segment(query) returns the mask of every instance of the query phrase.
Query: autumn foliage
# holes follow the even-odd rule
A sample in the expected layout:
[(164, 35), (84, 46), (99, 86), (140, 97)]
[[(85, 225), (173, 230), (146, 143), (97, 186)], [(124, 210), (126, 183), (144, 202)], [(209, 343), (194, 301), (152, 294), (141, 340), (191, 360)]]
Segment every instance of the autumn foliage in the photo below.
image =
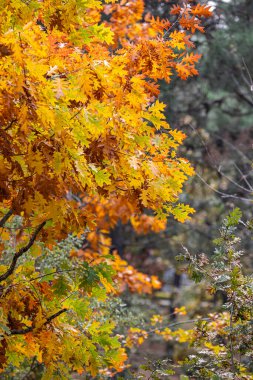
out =
[[(140, 0), (123, 1), (73, 0), (65, 2), (59, 0), (25, 1), (2, 0), (0, 7), (0, 108), (0, 162), (1, 238), (0, 297), (1, 371), (5, 370), (9, 364), (17, 368), (25, 361), (34, 359), (44, 367), (44, 379), (68, 378), (70, 372), (86, 372), (94, 376), (100, 371), (121, 371), (127, 358), (125, 350), (114, 333), (115, 325), (112, 319), (106, 320), (93, 301), (104, 302), (107, 298), (128, 288), (132, 291), (148, 293), (159, 286), (159, 281), (138, 272), (110, 250), (109, 230), (120, 220), (124, 223), (131, 221), (133, 227), (142, 232), (163, 230), (167, 216), (172, 215), (183, 223), (194, 210), (178, 201), (184, 182), (194, 171), (186, 159), (177, 156), (177, 150), (185, 138), (183, 133), (170, 127), (164, 116), (165, 105), (158, 100), (160, 80), (170, 81), (171, 76), (177, 75), (184, 80), (199, 73), (195, 66), (201, 56), (190, 51), (195, 47), (190, 37), (197, 31), (203, 32), (201, 17), (211, 16), (208, 6), (186, 4), (172, 7), (171, 13), (172, 21), (156, 19), (148, 14), (143, 18), (144, 2)], [(64, 250), (59, 242), (64, 239), (68, 248)], [(153, 216), (143, 215), (147, 209), (152, 210)]]

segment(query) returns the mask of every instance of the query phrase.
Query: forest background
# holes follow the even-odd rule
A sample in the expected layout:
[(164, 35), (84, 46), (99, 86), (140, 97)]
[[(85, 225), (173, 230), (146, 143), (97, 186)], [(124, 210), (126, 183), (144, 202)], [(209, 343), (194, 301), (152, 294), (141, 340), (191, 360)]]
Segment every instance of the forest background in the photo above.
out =
[[(115, 242), (127, 253), (127, 257), (136, 260), (137, 268), (150, 268), (144, 271), (153, 274), (160, 270), (163, 280), (163, 290), (156, 294), (157, 303), (163, 311), (168, 308), (172, 313), (175, 307), (187, 305), (190, 317), (216, 308), (222, 300), (222, 293), (210, 298), (206, 296), (205, 287), (191, 283), (182, 271), (182, 265), (176, 259), (185, 246), (191, 252), (197, 253), (206, 252), (210, 257), (215, 249), (214, 239), (218, 236), (221, 225), (228, 212), (239, 206), (246, 221), (252, 219), (252, 176), (253, 110), (252, 79), (253, 13), (253, 1), (236, 0), (226, 1), (216, 0), (202, 3), (213, 6), (214, 16), (205, 23), (205, 34), (196, 36), (198, 51), (203, 54), (199, 67), (199, 76), (187, 80), (186, 82), (174, 79), (171, 84), (163, 84), (160, 99), (168, 104), (167, 116), (170, 123), (186, 133), (187, 137), (181, 150), (193, 165), (197, 174), (187, 182), (182, 200), (191, 205), (196, 211), (191, 220), (181, 224), (171, 219), (165, 232), (161, 232), (159, 237), (155, 234), (140, 236), (133, 235), (130, 241), (127, 227), (120, 225), (119, 229), (125, 232), (124, 238)], [(185, 353), (183, 348), (172, 342), (168, 342), (160, 352), (161, 345), (155, 337), (153, 342), (145, 347), (144, 351), (138, 350), (132, 358), (134, 365), (136, 358), (141, 358), (145, 355), (158, 359), (169, 357), (175, 360), (182, 359)], [(244, 252), (243, 259), (243, 267), (246, 274), (252, 275), (252, 234), (244, 227), (240, 229), (241, 247)], [(165, 17), (169, 7), (178, 2), (170, 1), (162, 4), (155, 1), (145, 1), (147, 8), (152, 14)], [(153, 304), (153, 299), (146, 305), (136, 300), (137, 307), (149, 309)], [(228, 374), (221, 379), (229, 378)]]
[[(58, 317), (57, 304), (50, 317), (41, 316), (36, 323), (41, 326), (56, 323), (54, 333), (51, 337), (36, 332), (36, 342), (29, 338), (30, 322), (24, 319), (14, 330), (27, 329), (27, 343), (42, 356), (34, 355), (18, 340), (20, 348), (16, 350), (12, 345), (13, 357), (10, 353), (6, 361), (6, 346), (2, 341), (1, 362), (3, 366), (2, 379), (78, 378), (97, 379), (103, 378), (186, 379), (251, 379), (253, 371), (252, 364), (252, 343), (246, 341), (245, 335), (252, 334), (252, 270), (253, 263), (251, 230), (252, 226), (252, 175), (253, 75), (251, 63), (253, 59), (253, 3), (249, 0), (218, 1), (200, 2), (213, 8), (213, 16), (203, 21), (205, 33), (194, 34), (193, 38), (197, 51), (202, 57), (198, 65), (199, 75), (186, 81), (173, 77), (170, 83), (161, 80), (159, 100), (166, 104), (166, 117), (170, 125), (186, 134), (187, 138), (180, 147), (180, 155), (188, 159), (195, 169), (195, 174), (187, 181), (179, 200), (196, 209), (191, 219), (181, 223), (169, 217), (166, 227), (153, 224), (152, 213), (147, 209), (147, 216), (126, 223), (123, 219), (110, 229), (110, 236), (98, 243), (104, 246), (107, 259), (116, 250), (118, 254), (114, 269), (122, 274), (124, 291), (118, 297), (110, 295), (103, 304), (104, 293), (98, 281), (102, 281), (107, 293), (113, 292), (113, 275), (106, 265), (93, 270), (92, 243), (96, 246), (97, 242), (94, 236), (87, 240), (81, 235), (74, 241), (71, 235), (54, 248), (40, 246), (42, 260), (46, 254), (48, 259), (42, 267), (48, 277), (44, 294), (48, 297), (48, 284), (53, 286), (61, 301), (67, 299), (72, 279), (50, 277), (46, 271), (55, 259), (48, 251), (60, 254), (62, 262), (57, 264), (66, 271), (70, 270), (67, 256), (70, 252), (74, 258), (84, 251), (92, 264), (84, 267), (88, 274), (82, 281), (85, 292), (90, 293), (93, 286), (94, 303), (67, 305), (73, 307), (79, 316), (86, 312), (88, 320), (93, 320), (87, 311), (89, 307), (100, 316), (90, 329), (87, 322), (87, 343), (90, 338), (92, 358), (88, 357), (84, 374), (69, 353), (62, 356), (62, 360), (70, 363), (70, 374), (65, 372), (64, 365), (44, 371), (48, 364), (42, 359), (45, 353), (38, 348), (37, 340), (43, 340), (46, 347), (51, 345), (46, 340), (57, 337), (52, 346), (58, 345), (57, 338), (61, 339), (60, 326), (51, 317)], [(243, 284), (250, 284), (241, 299), (236, 300), (239, 311), (245, 307), (239, 303), (248, 299), (250, 309), (245, 311), (248, 328), (241, 322), (245, 331), (231, 327), (227, 334), (232, 347), (224, 363), (222, 336), (208, 337), (210, 326), (206, 327), (205, 353), (200, 353), (198, 359), (206, 355), (213, 366), (205, 372), (199, 362), (183, 362), (192, 353), (193, 339), (189, 332), (195, 322), (207, 318), (223, 322), (226, 330), (226, 317), (223, 307), (231, 297), (229, 285), (234, 293), (232, 280), (230, 286), (224, 279), (217, 285), (200, 282), (203, 276), (207, 279), (213, 275), (202, 267), (212, 259), (215, 248), (220, 242), (214, 242), (220, 231), (222, 238), (234, 240), (234, 228), (238, 224), (237, 236), (241, 239), (240, 248), (244, 251), (244, 255), (233, 253), (236, 266), (242, 270), (234, 276), (245, 278)], [(146, 1), (143, 20), (150, 14), (161, 19), (167, 19), (172, 6), (184, 3), (179, 1)], [(116, 341), (112, 339), (114, 325), (109, 327), (112, 318), (116, 327), (117, 338), (123, 341), (131, 367), (125, 366), (125, 351), (120, 351)], [(9, 327), (18, 323), (14, 314), (1, 321), (1, 328), (8, 338), (10, 332)], [(22, 236), (22, 220), (17, 217), (7, 223), (7, 231), (19, 230)], [(246, 359), (240, 360), (245, 353), (232, 342), (240, 338), (246, 351)], [(106, 353), (106, 359), (100, 359), (100, 349), (93, 351), (93, 344), (103, 347)], [(13, 242), (2, 262), (4, 268), (14, 246)], [(182, 261), (188, 256), (188, 272)], [(167, 326), (180, 326), (174, 333)], [(37, 252), (31, 252), (40, 264)], [(193, 255), (203, 252), (207, 255), (198, 257)], [(15, 279), (8, 289), (15, 289)], [(57, 355), (52, 350), (47, 359)], [(8, 300), (14, 294), (4, 293)], [(34, 287), (32, 297), (39, 291)], [(202, 337), (194, 335), (196, 340), (201, 341)], [(132, 265), (127, 268), (124, 259)], [(3, 236), (4, 245), (9, 240)], [(206, 345), (213, 338), (215, 343)], [(232, 211), (232, 215), (226, 219), (226, 215)], [(197, 326), (198, 334), (203, 327)], [(223, 271), (228, 269), (225, 261)], [(28, 264), (26, 274), (30, 276)], [(78, 332), (72, 327), (74, 336)], [(226, 232), (221, 229), (222, 222)], [(86, 200), (78, 199), (79, 203)], [(104, 329), (101, 337), (102, 325)]]

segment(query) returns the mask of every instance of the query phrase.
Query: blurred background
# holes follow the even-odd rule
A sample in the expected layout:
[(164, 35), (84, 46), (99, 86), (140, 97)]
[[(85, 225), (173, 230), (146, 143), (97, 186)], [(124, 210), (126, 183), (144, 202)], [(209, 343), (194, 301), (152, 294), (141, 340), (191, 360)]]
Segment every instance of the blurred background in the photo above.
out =
[[(158, 275), (163, 284), (163, 288), (151, 297), (132, 296), (124, 295), (123, 302), (127, 307), (126, 319), (130, 318), (132, 323), (139, 327), (153, 314), (161, 314), (167, 317), (172, 313), (175, 307), (186, 306), (190, 318), (196, 315), (204, 315), (219, 304), (218, 296), (207, 296), (201, 285), (192, 283), (182, 271), (175, 258), (182, 251), (184, 245), (192, 253), (204, 253), (211, 255), (214, 248), (212, 241), (218, 236), (220, 226), (225, 215), (236, 207), (241, 208), (244, 220), (250, 220), (252, 216), (253, 184), (252, 156), (253, 134), (253, 0), (215, 0), (202, 2), (211, 5), (215, 15), (205, 23), (206, 33), (194, 37), (198, 52), (203, 55), (199, 65), (199, 76), (186, 81), (175, 79), (169, 84), (161, 83), (160, 99), (167, 105), (167, 117), (172, 127), (186, 132), (187, 137), (181, 150), (181, 155), (187, 158), (194, 166), (196, 174), (187, 184), (182, 196), (182, 201), (192, 206), (196, 211), (191, 220), (183, 224), (169, 219), (166, 230), (158, 234), (136, 234), (130, 226), (118, 224), (111, 234), (114, 248), (137, 268), (145, 273)], [(155, 337), (149, 339), (131, 354), (130, 361), (134, 369), (147, 358), (153, 360), (167, 358), (178, 361), (184, 353), (184, 346), (167, 343)], [(169, 18), (169, 9), (179, 1), (145, 0), (146, 12), (161, 18)], [(253, 265), (252, 240), (247, 230), (241, 229), (244, 269), (251, 274)], [(120, 377), (131, 378), (128, 371)], [(125, 316), (119, 316), (123, 322)], [(176, 315), (170, 317), (174, 321)]]

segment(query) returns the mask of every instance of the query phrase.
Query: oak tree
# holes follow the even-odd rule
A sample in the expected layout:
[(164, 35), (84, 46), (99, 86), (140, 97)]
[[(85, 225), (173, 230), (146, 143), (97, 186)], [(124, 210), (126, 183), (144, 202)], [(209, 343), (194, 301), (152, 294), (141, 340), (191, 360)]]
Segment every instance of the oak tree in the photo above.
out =
[[(208, 6), (187, 4), (172, 7), (172, 22), (147, 15), (143, 18), (144, 4), (142, 0), (121, 1), (77, 0), (62, 1), (58, 0), (2, 0), (0, 7), (0, 109), (0, 165), (1, 171), (0, 194), (1, 229), (0, 306), (0, 346), (1, 370), (15, 376), (16, 368), (35, 362), (44, 369), (43, 379), (68, 378), (70, 372), (89, 373), (93, 376), (122, 370), (126, 359), (124, 345), (114, 333), (115, 325), (111, 317), (106, 319), (97, 305), (123, 290), (127, 285), (132, 291), (149, 292), (160, 285), (156, 277), (150, 278), (130, 267), (116, 254), (110, 254), (109, 230), (120, 218), (124, 223), (131, 219), (134, 226), (147, 223), (152, 229), (162, 229), (169, 214), (183, 223), (194, 210), (178, 201), (184, 182), (194, 171), (186, 159), (177, 156), (177, 150), (185, 137), (183, 133), (170, 127), (164, 116), (165, 105), (158, 100), (160, 80), (170, 81), (172, 74), (185, 79), (198, 73), (195, 66), (201, 56), (192, 52), (194, 45), (190, 37), (197, 31), (204, 32), (200, 18), (211, 16)], [(148, 207), (154, 215), (148, 218), (141, 216)]]

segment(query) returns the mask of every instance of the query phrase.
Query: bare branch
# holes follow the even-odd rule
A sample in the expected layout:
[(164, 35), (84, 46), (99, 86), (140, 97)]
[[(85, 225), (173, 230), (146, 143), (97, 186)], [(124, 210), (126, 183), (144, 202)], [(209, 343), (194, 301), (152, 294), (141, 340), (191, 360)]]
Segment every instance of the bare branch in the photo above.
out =
[(0, 282), (6, 279), (14, 272), (18, 259), (26, 252), (31, 248), (35, 241), (38, 235), (47, 222), (45, 221), (39, 225), (36, 229), (29, 241), (27, 245), (23, 247), (17, 252), (14, 255), (10, 266), (6, 272), (0, 276)]
[[(248, 193), (252, 194), (252, 188), (247, 179), (245, 180), (245, 176), (244, 174), (243, 178), (245, 181), (249, 187), (249, 189), (241, 185), (225, 174), (221, 169), (221, 167), (214, 164), (213, 163), (215, 160), (210, 153), (208, 147), (205, 142), (196, 128), (195, 128), (190, 124), (188, 124), (192, 130), (196, 133), (199, 138), (201, 143), (205, 149), (209, 158), (211, 166), (212, 167), (223, 177), (227, 179), (228, 181), (232, 183), (237, 187)], [(198, 173), (196, 173), (202, 182), (217, 194), (221, 195), (222, 198), (230, 198), (239, 199), (243, 201), (253, 202), (252, 201), (252, 199), (244, 197), (240, 197), (235, 194), (229, 194), (216, 189), (209, 185), (202, 176)], [(216, 134), (214, 135), (216, 136), (220, 139), (226, 144), (233, 148), (242, 158), (247, 160), (247, 162), (251, 162), (250, 161), (247, 156), (228, 141), (224, 139), (220, 136)], [(236, 166), (236, 167), (238, 171), (238, 167)]]
[(11, 216), (13, 214), (13, 210), (9, 210), (0, 221), (0, 227), (3, 227), (4, 225)]
[(196, 173), (196, 174), (201, 181), (209, 188), (216, 193), (220, 195), (221, 195), (222, 198), (230, 198), (242, 200), (242, 201), (252, 203), (252, 199), (251, 199), (240, 197), (235, 194), (228, 194), (216, 189), (207, 183), (204, 179), (200, 174)]
[(234, 163), (235, 168), (236, 168), (241, 175), (242, 176), (241, 179), (244, 180), (247, 185), (248, 185), (249, 189), (253, 191), (253, 188), (247, 179), (247, 175), (242, 172), (240, 168), (235, 164), (237, 163)]
[(252, 190), (250, 190), (246, 188), (243, 186), (242, 186), (236, 182), (231, 178), (227, 176), (224, 172), (221, 171), (221, 168), (218, 168), (218, 172), (225, 178), (230, 182), (236, 186), (237, 187), (251, 194), (252, 194)]
[(250, 164), (251, 164), (251, 160), (239, 149), (237, 147), (227, 140), (223, 138), (218, 134), (214, 134), (215, 136), (224, 142), (224, 144), (225, 144), (233, 149), (244, 161)]
[[(18, 330), (18, 329), (11, 330), (10, 335), (20, 335), (28, 333), (33, 331), (35, 327), (27, 327), (26, 329), (22, 329)], [(44, 322), (42, 326), (44, 326), (48, 324), (57, 317), (68, 310), (69, 309), (64, 308), (47, 318), (45, 322)]]
[(250, 81), (246, 83), (250, 86), (252, 86), (253, 84), (253, 80), (251, 74), (247, 65), (243, 57), (242, 60), (242, 61), (246, 71), (248, 75), (249, 80)]
[[(166, 329), (167, 327), (170, 328), (174, 327), (178, 325), (179, 325), (196, 323), (200, 321), (204, 321), (209, 322), (213, 320), (210, 318), (199, 318), (197, 319), (193, 319), (182, 321), (177, 322), (169, 324), (166, 324)], [(152, 333), (157, 331), (157, 328), (149, 330), (148, 329), (148, 333)]]

